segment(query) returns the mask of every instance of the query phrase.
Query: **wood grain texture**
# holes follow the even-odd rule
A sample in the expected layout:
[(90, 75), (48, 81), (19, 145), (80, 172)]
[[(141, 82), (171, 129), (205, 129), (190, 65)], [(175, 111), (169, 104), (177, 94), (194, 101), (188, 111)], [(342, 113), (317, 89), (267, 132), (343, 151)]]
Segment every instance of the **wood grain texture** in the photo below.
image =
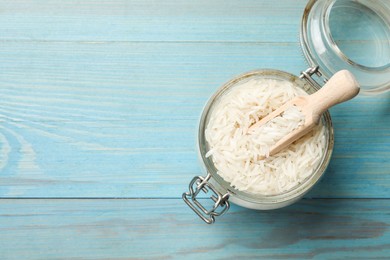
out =
[[(143, 197), (178, 196), (185, 188), (192, 175), (200, 174), (195, 145), (195, 134), (200, 113), (204, 104), (213, 91), (233, 75), (268, 64), (298, 73), (295, 60), (301, 60), (300, 68), (305, 67), (296, 45), (247, 44), (145, 43), (83, 44), (77, 43), (7, 43), (0, 43), (0, 56), (2, 60), (0, 78), (2, 83), (0, 111), (2, 142), (2, 167), (0, 177), (0, 194), (4, 197)], [(334, 156), (322, 190), (313, 190), (313, 197), (388, 197), (390, 162), (389, 158), (390, 128), (388, 94), (376, 97), (361, 97), (332, 109), (336, 138)]]
[(234, 207), (213, 226), (204, 225), (180, 199), (192, 176), (201, 174), (196, 152), (196, 130), (200, 113), (209, 96), (220, 86), (235, 75), (258, 68), (274, 68), (297, 74), (307, 66), (301, 54), (298, 41), (299, 25), (306, 0), (182, 1), (101, 0), (81, 1), (40, 0), (34, 1), (21, 0), (9, 1), (0, 0), (0, 148), (0, 259), (239, 259), (310, 259), (370, 258), (385, 259), (390, 255), (390, 207), (390, 93), (372, 97), (361, 96), (331, 109), (336, 141), (332, 160), (324, 178), (312, 191), (305, 200), (285, 209), (263, 212)]
[[(43, 196), (100, 197), (178, 196), (193, 174), (200, 174), (195, 149), (195, 134), (199, 115), (206, 100), (219, 85), (234, 74), (245, 70), (233, 65), (246, 48), (240, 45), (210, 44), (158, 44), (136, 43), (95, 44), (47, 43), (4, 43), (4, 55), (13, 58), (4, 58), (1, 77), (4, 86), (0, 89), (2, 100), (0, 108), (4, 139), (12, 149), (6, 149), (4, 153), (8, 160), (1, 176), (1, 194), (8, 197), (19, 196), (39, 197)], [(288, 46), (277, 48), (267, 44), (249, 49), (249, 56), (254, 54), (258, 57), (268, 49), (268, 58), (274, 60), (282, 48), (287, 52), (294, 47)], [(246, 70), (256, 67), (256, 60), (254, 56), (246, 65)], [(225, 60), (227, 52), (231, 58), (230, 62)], [(215, 71), (223, 66), (224, 70)]]
[[(117, 19), (147, 19), (159, 13), (159, 22), (163, 24), (176, 17), (172, 2), (163, 8), (151, 2), (117, 2), (91, 1), (75, 6), (76, 2), (45, 1), (30, 3), (23, 1), (13, 1), (4, 5), (2, 18), (24, 16), (16, 22), (8, 21), (5, 25), (17, 27), (7, 32), (17, 38), (5, 38), (0, 43), (1, 72), (0, 105), (2, 156), (0, 180), (0, 196), (6, 197), (170, 197), (179, 195), (191, 177), (200, 173), (195, 150), (195, 135), (198, 117), (206, 100), (216, 88), (233, 76), (257, 68), (275, 68), (297, 73), (305, 67), (296, 39), (282, 40), (283, 36), (298, 30), (300, 13), (299, 5), (290, 1), (280, 2), (284, 11), (265, 2), (231, 3), (231, 6), (219, 3), (182, 3), (183, 17), (205, 34), (198, 34), (191, 30), (187, 31), (197, 39), (145, 39), (133, 32), (113, 34), (138, 37), (118, 40), (113, 38), (112, 29), (142, 25), (144, 34), (153, 35), (153, 30), (158, 29), (161, 33), (174, 32), (177, 37), (182, 36), (179, 23), (163, 29), (147, 26), (140, 21), (128, 25), (110, 21)], [(388, 197), (389, 176), (389, 118), (388, 95), (371, 98), (364, 97), (332, 110), (337, 139), (334, 156), (324, 183), (312, 192), (312, 197)], [(220, 36), (227, 30), (209, 25), (224, 24), (223, 16), (240, 16), (240, 29), (246, 31), (256, 21), (263, 26), (261, 30), (268, 33), (266, 42), (251, 42), (242, 38), (239, 32), (229, 39)], [(206, 23), (220, 41), (216, 42), (205, 39), (206, 26), (198, 26), (196, 14), (206, 16), (216, 21)], [(283, 33), (268, 25), (286, 26), (279, 16), (285, 17), (296, 29)], [(93, 35), (106, 35), (106, 41), (99, 42), (84, 31), (85, 26), (96, 26)], [(98, 19), (113, 27), (102, 31)], [(32, 33), (46, 33), (40, 36), (28, 36)], [(18, 31), (27, 35), (18, 39)], [(232, 8), (241, 4), (245, 10)], [(91, 41), (76, 38), (89, 36)], [(63, 38), (50, 38), (55, 33)], [(67, 17), (65, 21), (55, 22), (62, 17)], [(254, 11), (244, 6), (255, 6)], [(120, 18), (120, 11), (127, 14)], [(139, 17), (133, 13), (143, 13)]]
[(314, 258), (327, 259), (337, 259), (351, 257), (359, 259), (385, 259), (390, 253), (390, 234), (389, 230), (390, 220), (389, 200), (304, 200), (297, 204), (281, 210), (260, 212), (233, 206), (228, 214), (218, 219), (214, 226), (205, 225), (178, 199), (165, 200), (159, 199), (109, 200), (0, 200), (0, 255), (2, 259), (185, 259), (235, 259), (239, 258), (252, 259), (310, 259)]
[(1, 13), (0, 21), (3, 26), (0, 30), (0, 39), (5, 40), (48, 41), (85, 41), (89, 42), (104, 41), (146, 41), (159, 42), (163, 41), (228, 42), (296, 42), (298, 38), (297, 26), (302, 15), (302, 10), (306, 4), (305, 0), (294, 1), (286, 0), (280, 0), (276, 5), (272, 2), (251, 0), (237, 1), (233, 0), (223, 1), (209, 1), (205, 0), (195, 1), (161, 1), (148, 0), (144, 1), (134, 0), (117, 0), (109, 1), (105, 0), (83, 1), (72, 0), (68, 1), (52, 0), (48, 1), (44, 0), (35, 1), (18, 0), (14, 1), (1, 1), (0, 6)]

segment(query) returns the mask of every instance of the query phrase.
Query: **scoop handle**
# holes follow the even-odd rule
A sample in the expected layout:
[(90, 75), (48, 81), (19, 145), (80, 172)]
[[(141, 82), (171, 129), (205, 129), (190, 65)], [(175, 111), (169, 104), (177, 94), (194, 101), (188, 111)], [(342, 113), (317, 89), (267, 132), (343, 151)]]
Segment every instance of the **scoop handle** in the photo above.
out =
[(334, 74), (320, 90), (310, 96), (310, 105), (314, 115), (320, 115), (328, 109), (333, 106), (351, 99), (356, 96), (360, 92), (360, 88), (359, 84), (355, 78), (352, 73), (347, 70), (340, 70)]

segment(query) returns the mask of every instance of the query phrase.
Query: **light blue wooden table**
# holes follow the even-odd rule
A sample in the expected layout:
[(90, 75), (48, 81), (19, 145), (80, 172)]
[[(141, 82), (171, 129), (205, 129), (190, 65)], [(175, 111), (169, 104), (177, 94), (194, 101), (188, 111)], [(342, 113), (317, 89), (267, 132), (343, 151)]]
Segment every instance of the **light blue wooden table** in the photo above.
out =
[(279, 0), (175, 1), (133, 0), (48, 1), (2, 0), (0, 7), (0, 259), (284, 259), (288, 258), (361, 259), (373, 258), (389, 259), (390, 252), (390, 94), (372, 97), (362, 96), (332, 109), (336, 141), (333, 158), (324, 178), (306, 198), (294, 205), (280, 210), (261, 212), (234, 206), (213, 225), (205, 225), (182, 201), (181, 196), (193, 176), (201, 174), (195, 148), (198, 117), (206, 100), (221, 84), (236, 75), (257, 68), (274, 68), (297, 74), (307, 67), (301, 54), (298, 39), (300, 20), (306, 1)]

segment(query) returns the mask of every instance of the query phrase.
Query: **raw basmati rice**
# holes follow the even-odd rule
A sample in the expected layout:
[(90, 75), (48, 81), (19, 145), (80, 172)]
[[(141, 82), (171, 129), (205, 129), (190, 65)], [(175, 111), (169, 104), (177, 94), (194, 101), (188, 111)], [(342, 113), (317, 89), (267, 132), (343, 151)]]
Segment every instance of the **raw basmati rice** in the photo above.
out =
[(256, 144), (258, 144), (258, 150), (254, 150), (253, 152), (261, 152), (257, 156), (257, 158), (269, 157), (270, 148), (285, 136), (301, 126), (304, 125), (305, 117), (303, 113), (295, 106), (293, 106), (288, 108), (280, 115), (276, 117), (269, 121), (265, 124), (256, 128), (249, 133), (254, 136), (252, 136), (252, 141)]
[(239, 190), (254, 194), (275, 195), (288, 191), (300, 184), (311, 175), (320, 162), (324, 152), (325, 142), (325, 127), (321, 124), (317, 126), (309, 133), (282, 151), (272, 156), (259, 160), (259, 156), (267, 156), (272, 145), (283, 136), (304, 123), (302, 114), (295, 106), (288, 110), (270, 123), (256, 129), (255, 133), (247, 134), (249, 127), (294, 97), (308, 94), (288, 81), (258, 78), (249, 80), (234, 87), (218, 101), (212, 111), (204, 134), (209, 147), (206, 157), (211, 157), (219, 175), (232, 186)]

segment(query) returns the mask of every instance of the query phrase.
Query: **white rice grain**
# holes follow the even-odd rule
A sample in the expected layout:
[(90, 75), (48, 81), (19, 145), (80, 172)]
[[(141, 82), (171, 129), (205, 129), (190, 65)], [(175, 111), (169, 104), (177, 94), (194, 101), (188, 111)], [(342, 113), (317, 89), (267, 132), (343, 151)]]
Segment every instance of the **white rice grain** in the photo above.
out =
[[(284, 113), (253, 132), (247, 135), (249, 127), (294, 97), (301, 95), (308, 95), (303, 90), (286, 81), (281, 81), (270, 79), (252, 79), (237, 86), (223, 96), (212, 112), (204, 134), (210, 148), (205, 157), (211, 157), (219, 175), (237, 189), (243, 191), (255, 194), (272, 195), (283, 193), (297, 186), (310, 176), (318, 165), (324, 153), (325, 141), (325, 127), (321, 125), (315, 127), (312, 131), (277, 154), (268, 157), (270, 147), (287, 134), (304, 124), (304, 117), (297, 107), (291, 107)], [(264, 155), (269, 158), (261, 160), (257, 159)]]

